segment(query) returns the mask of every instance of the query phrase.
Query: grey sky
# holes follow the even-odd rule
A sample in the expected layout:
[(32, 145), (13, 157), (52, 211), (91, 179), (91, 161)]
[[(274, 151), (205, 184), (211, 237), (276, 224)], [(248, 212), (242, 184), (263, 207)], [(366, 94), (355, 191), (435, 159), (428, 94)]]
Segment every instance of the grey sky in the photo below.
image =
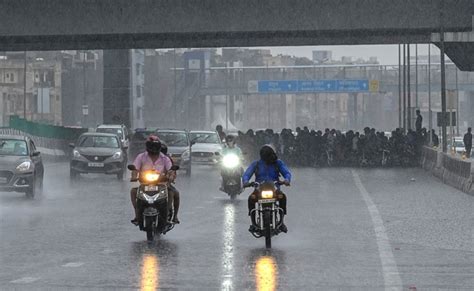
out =
[[(398, 45), (355, 45), (351, 46), (314, 46), (292, 47), (265, 47), (272, 50), (272, 54), (281, 54), (292, 55), (312, 59), (312, 50), (332, 50), (334, 59), (339, 59), (343, 56), (352, 56), (355, 58), (362, 58), (367, 59), (370, 57), (374, 56), (378, 58), (380, 63), (384, 65), (394, 65), (398, 64)], [(428, 52), (428, 44), (420, 44), (418, 47), (418, 55), (426, 55)], [(439, 54), (438, 48), (432, 45), (432, 54)], [(412, 55), (415, 56), (415, 45), (412, 45), (411, 50)]]

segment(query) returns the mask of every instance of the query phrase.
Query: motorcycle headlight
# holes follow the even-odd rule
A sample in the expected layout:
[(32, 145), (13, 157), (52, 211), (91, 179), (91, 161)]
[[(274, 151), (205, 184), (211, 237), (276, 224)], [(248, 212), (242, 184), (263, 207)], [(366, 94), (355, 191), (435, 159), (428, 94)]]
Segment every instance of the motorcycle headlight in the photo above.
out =
[(262, 198), (265, 199), (269, 199), (273, 198), (273, 196), (274, 192), (272, 191), (262, 191), (261, 194)]
[(141, 193), (142, 198), (148, 202), (150, 204), (152, 204), (158, 199), (159, 195), (159, 194), (152, 195), (148, 195), (144, 193)]
[(182, 158), (184, 160), (188, 160), (190, 156), (190, 152), (189, 149), (187, 150), (184, 152), (183, 151)]
[(115, 152), (113, 156), (111, 157), (114, 159), (120, 159), (122, 155), (123, 154), (119, 151), (120, 152)]
[(238, 166), (239, 166), (240, 162), (239, 158), (237, 155), (233, 154), (229, 154), (224, 156), (222, 162), (224, 167), (229, 168), (234, 168)]
[(73, 150), (73, 156), (74, 158), (78, 158), (82, 155), (76, 150)]
[(25, 172), (31, 169), (32, 163), (29, 161), (25, 161), (23, 162), (19, 165), (16, 168), (17, 171), (21, 172)]
[(160, 176), (160, 174), (155, 172), (149, 172), (145, 173), (145, 181), (150, 182), (154, 182), (158, 181), (158, 180)]

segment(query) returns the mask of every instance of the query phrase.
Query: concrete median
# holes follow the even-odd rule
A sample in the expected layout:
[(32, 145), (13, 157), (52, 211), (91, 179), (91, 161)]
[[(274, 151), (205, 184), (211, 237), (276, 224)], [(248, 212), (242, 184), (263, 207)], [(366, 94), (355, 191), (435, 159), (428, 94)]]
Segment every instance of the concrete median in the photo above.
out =
[(442, 180), (444, 183), (454, 187), (468, 194), (474, 195), (474, 187), (473, 178), (474, 170), (472, 162), (460, 159), (461, 158), (444, 153), (428, 147), (424, 147), (421, 162), (421, 166), (426, 170), (430, 172), (435, 176)]

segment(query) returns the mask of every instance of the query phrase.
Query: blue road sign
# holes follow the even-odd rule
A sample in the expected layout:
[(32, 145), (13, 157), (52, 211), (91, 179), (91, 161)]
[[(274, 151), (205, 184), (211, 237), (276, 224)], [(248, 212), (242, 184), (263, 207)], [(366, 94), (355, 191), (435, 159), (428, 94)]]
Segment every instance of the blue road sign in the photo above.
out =
[(358, 92), (369, 92), (369, 80), (263, 80), (258, 82), (258, 89), (256, 93), (268, 94), (275, 93), (315, 93)]

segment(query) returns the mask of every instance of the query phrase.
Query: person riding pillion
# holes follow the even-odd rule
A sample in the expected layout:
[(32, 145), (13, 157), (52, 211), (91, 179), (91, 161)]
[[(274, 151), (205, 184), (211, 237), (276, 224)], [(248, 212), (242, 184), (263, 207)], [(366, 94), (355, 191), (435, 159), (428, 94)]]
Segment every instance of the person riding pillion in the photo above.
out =
[[(271, 145), (264, 145), (260, 150), (260, 160), (252, 162), (243, 175), (243, 184), (248, 185), (251, 179), (255, 174), (255, 182), (261, 183), (268, 182), (275, 182), (280, 181), (280, 176), (283, 176), (283, 185), (289, 186), (290, 184), (292, 175), (285, 163), (279, 159), (275, 151)], [(279, 203), (280, 208), (282, 208), (285, 216), (287, 213), (287, 199), (285, 194), (280, 189), (277, 185), (276, 197)], [(257, 193), (259, 192), (255, 191), (248, 197), (248, 203), (249, 217), (255, 208), (255, 205), (258, 200)], [(283, 222), (279, 230), (287, 233), (287, 228)], [(252, 231), (254, 226), (252, 224), (249, 230)]]

